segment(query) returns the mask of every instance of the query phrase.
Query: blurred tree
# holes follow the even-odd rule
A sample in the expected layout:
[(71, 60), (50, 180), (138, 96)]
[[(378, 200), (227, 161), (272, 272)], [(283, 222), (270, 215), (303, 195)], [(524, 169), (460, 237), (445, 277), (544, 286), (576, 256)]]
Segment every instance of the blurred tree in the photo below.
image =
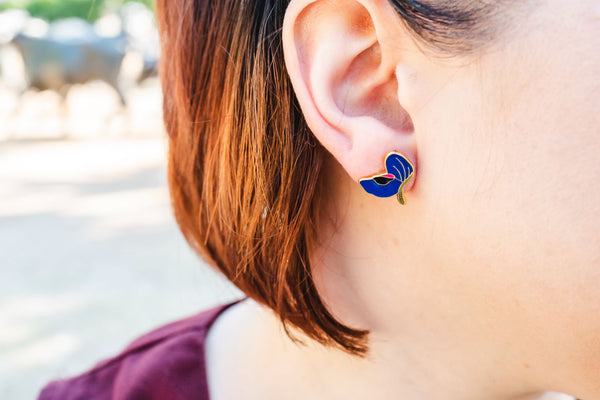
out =
[(26, 9), (33, 17), (38, 17), (50, 21), (64, 18), (77, 17), (92, 22), (99, 18), (102, 14), (106, 6), (109, 5), (113, 8), (128, 2), (137, 2), (142, 3), (153, 9), (153, 0), (4, 0), (0, 0), (0, 12), (12, 8)]

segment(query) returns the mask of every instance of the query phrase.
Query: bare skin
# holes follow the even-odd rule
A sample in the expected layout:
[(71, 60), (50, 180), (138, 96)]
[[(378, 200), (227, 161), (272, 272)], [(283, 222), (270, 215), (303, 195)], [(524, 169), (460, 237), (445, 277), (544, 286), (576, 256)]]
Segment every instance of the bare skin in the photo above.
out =
[[(411, 38), (386, 0), (292, 0), (289, 7), (283, 32), (287, 68), (310, 129), (330, 153), (326, 217), (321, 228), (322, 245), (313, 255), (313, 270), (320, 293), (333, 313), (348, 325), (371, 330), (369, 358), (355, 359), (340, 351), (313, 343), (300, 348), (286, 338), (275, 315), (249, 300), (223, 313), (209, 334), (207, 359), (213, 399), (279, 399), (564, 400), (563, 392), (584, 400), (600, 399), (600, 128), (600, 0), (544, 0), (493, 46), (470, 59), (433, 57)], [(416, 167), (415, 183), (406, 188), (407, 206), (400, 206), (395, 198), (379, 199), (365, 194), (357, 183), (360, 178), (380, 171), (383, 158), (391, 149), (407, 155)]]

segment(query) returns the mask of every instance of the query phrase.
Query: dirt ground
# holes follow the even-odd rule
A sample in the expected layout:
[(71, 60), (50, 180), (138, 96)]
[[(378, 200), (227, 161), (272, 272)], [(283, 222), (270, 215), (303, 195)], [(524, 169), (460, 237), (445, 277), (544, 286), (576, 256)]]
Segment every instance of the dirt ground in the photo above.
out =
[(193, 254), (181, 236), (171, 214), (165, 175), (165, 143), (160, 116), (160, 93), (156, 86), (141, 88), (131, 96), (140, 96), (125, 113), (110, 101), (111, 91), (99, 83), (85, 88), (76, 88), (68, 95), (64, 118), (60, 117), (61, 103), (54, 93), (28, 93), (22, 98), (0, 91), (0, 208), (0, 381), (0, 399), (22, 400), (35, 398), (42, 385), (51, 380), (79, 373), (101, 359), (115, 354), (135, 337), (156, 326), (238, 297), (240, 293), (213, 272)]
[(64, 97), (55, 92), (31, 90), (21, 93), (6, 83), (0, 82), (0, 140), (78, 138), (147, 137), (162, 133), (162, 112), (161, 95), (158, 79), (154, 78), (126, 92), (127, 102), (125, 106), (121, 104), (115, 91), (105, 83), (96, 81), (83, 85), (73, 85)]

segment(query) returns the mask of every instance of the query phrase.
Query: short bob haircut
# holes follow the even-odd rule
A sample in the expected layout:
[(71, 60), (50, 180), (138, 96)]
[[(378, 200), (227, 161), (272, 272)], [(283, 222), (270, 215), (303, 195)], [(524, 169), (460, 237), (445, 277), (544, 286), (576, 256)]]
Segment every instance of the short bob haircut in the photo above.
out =
[[(281, 39), (281, 30), (288, 0), (156, 0), (162, 49), (161, 75), (164, 94), (164, 119), (169, 138), (169, 184), (175, 216), (183, 234), (193, 249), (214, 266), (248, 296), (275, 311), (291, 339), (298, 342), (289, 329), (288, 323), (322, 344), (334, 345), (353, 355), (363, 356), (368, 352), (367, 341), (368, 331), (351, 328), (336, 320), (321, 300), (312, 277), (308, 254), (318, 241), (317, 232), (321, 188), (319, 184), (326, 153), (306, 126), (285, 68)], [(490, 22), (501, 1), (464, 2), (454, 1), (420, 2), (412, 0), (389, 0), (417, 39), (444, 54), (465, 54), (490, 39)]]

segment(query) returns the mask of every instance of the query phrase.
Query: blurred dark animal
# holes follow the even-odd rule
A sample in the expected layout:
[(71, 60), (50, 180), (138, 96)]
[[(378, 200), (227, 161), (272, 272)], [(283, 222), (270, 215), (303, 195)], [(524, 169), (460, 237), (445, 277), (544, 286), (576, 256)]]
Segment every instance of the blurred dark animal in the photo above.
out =
[(65, 98), (69, 85), (80, 84), (95, 80), (100, 80), (105, 82), (115, 89), (122, 104), (126, 105), (126, 100), (119, 84), (119, 75), (126, 50), (128, 40), (125, 34), (110, 38), (101, 37), (96, 34), (91, 26), (84, 26), (82, 21), (73, 25), (82, 27), (77, 34), (53, 34), (52, 29), (48, 35), (41, 37), (29, 36), (23, 33), (17, 34), (12, 41), (22, 56), (24, 63), (29, 86), (43, 90), (52, 90), (60, 92)]

